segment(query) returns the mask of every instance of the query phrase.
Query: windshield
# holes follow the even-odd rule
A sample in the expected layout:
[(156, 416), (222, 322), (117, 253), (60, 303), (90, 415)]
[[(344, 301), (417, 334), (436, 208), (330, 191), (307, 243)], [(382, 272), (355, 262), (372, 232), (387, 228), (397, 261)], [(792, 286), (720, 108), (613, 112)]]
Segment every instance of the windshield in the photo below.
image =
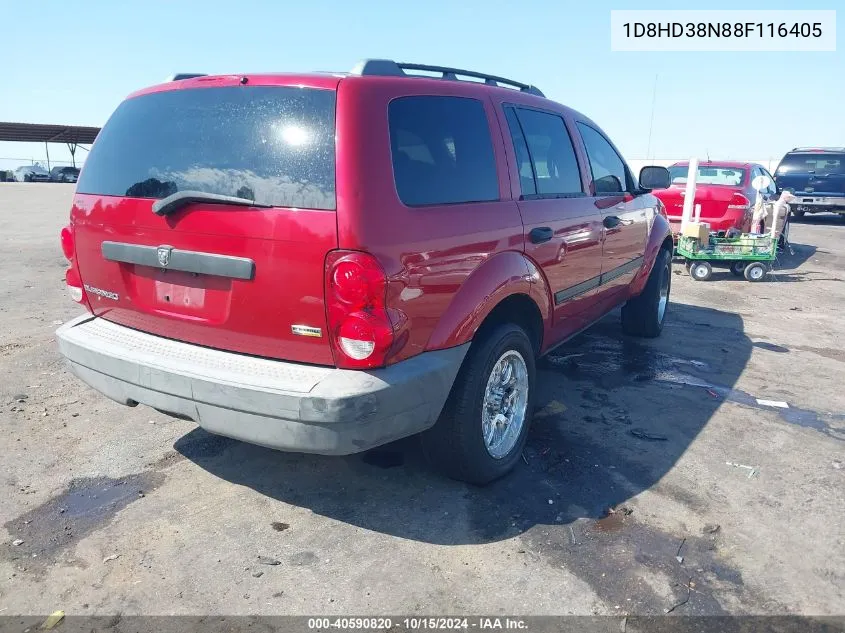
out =
[(335, 209), (335, 91), (293, 87), (242, 87), (238, 86), (157, 92), (126, 100), (119, 106), (97, 138), (78, 183), (79, 193), (161, 199), (178, 191), (192, 190), (245, 198), (267, 205), (331, 210)]
[[(741, 186), (746, 172), (745, 168), (727, 167), (709, 165), (707, 166), (699, 166), (696, 183), (701, 185)], [(687, 165), (677, 165), (669, 168), (670, 175), (672, 184), (686, 184), (689, 168)]]
[(845, 167), (842, 165), (845, 160), (845, 154), (814, 153), (812, 154), (788, 154), (781, 162), (777, 170), (776, 174), (801, 173), (814, 173), (818, 175), (835, 174), (845, 174)]

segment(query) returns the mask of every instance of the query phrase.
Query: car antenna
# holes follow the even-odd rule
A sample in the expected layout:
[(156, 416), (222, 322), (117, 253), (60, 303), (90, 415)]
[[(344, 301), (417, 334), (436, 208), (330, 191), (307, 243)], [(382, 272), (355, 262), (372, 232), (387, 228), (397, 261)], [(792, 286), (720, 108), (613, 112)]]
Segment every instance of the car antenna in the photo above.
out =
[(710, 163), (711, 161), (709, 154), (709, 150), (710, 149), (706, 150), (707, 162)]

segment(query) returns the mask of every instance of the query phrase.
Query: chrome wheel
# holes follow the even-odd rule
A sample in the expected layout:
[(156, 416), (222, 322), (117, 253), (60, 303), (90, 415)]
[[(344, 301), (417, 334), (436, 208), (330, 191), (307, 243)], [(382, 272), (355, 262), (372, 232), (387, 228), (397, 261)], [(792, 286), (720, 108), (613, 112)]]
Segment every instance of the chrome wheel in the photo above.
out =
[(496, 459), (501, 459), (508, 455), (517, 443), (524, 424), (527, 410), (529, 386), (528, 370), (523, 356), (517, 350), (508, 350), (496, 362), (487, 381), (482, 406), (482, 429), (485, 446), (489, 454)]
[(658, 322), (662, 323), (664, 319), (669, 298), (671, 275), (671, 262), (665, 270), (660, 283), (658, 306)]

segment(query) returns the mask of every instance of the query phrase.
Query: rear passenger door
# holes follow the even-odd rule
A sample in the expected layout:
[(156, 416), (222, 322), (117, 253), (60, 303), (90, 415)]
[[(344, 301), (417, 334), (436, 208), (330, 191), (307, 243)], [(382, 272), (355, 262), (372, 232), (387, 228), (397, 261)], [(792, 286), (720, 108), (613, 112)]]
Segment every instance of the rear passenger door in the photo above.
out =
[(554, 306), (554, 337), (559, 339), (578, 331), (587, 324), (585, 312), (589, 305), (589, 292), (598, 286), (601, 269), (600, 216), (595, 206), (586, 193), (570, 132), (563, 117), (556, 113), (523, 106), (504, 104), (504, 112), (511, 139), (519, 185), (518, 205), (522, 216), (525, 234), (525, 252), (542, 270), (551, 288)]
[(590, 124), (579, 121), (577, 125), (587, 157), (591, 175), (590, 200), (601, 212), (603, 247), (602, 251), (601, 292), (602, 297), (612, 299), (611, 295), (626, 288), (642, 265), (648, 234), (647, 217), (643, 197), (634, 197), (635, 184), (624, 161), (605, 135)]

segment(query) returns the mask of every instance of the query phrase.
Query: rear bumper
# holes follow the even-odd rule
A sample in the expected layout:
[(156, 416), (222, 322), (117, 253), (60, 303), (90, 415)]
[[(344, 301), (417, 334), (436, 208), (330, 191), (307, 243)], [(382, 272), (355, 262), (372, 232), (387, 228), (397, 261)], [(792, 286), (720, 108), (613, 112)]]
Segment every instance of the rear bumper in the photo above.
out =
[(77, 377), (113, 400), (128, 405), (144, 404), (162, 411), (191, 419), (210, 432), (281, 450), (341, 455), (359, 452), (425, 430), (437, 421), (469, 345), (425, 353), (383, 369), (368, 371), (341, 370), (261, 358), (210, 349), (141, 332), (89, 315), (84, 315), (61, 326), (56, 332), (59, 348)]
[(814, 212), (832, 209), (840, 209), (845, 210), (845, 197), (815, 197), (801, 196), (796, 194), (796, 200), (790, 203), (790, 209), (793, 210)]

